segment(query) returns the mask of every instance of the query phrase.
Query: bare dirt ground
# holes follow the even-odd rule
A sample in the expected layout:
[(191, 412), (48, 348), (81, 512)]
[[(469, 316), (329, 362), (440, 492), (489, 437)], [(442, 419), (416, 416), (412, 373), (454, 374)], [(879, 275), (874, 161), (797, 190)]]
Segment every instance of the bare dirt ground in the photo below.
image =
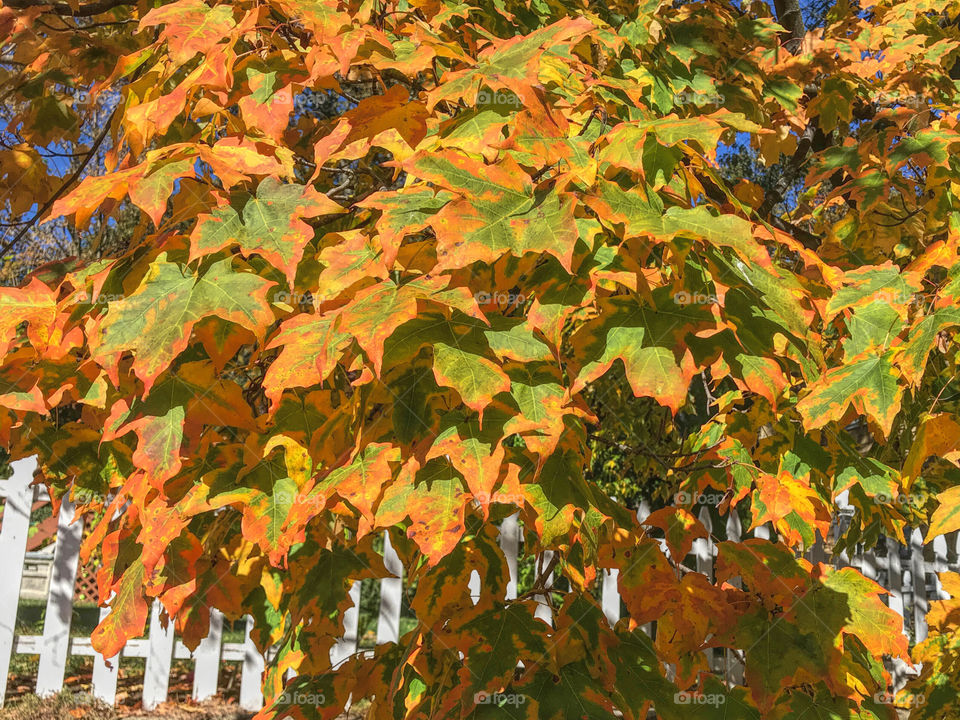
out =
[(85, 694), (76, 694), (66, 691), (54, 697), (43, 699), (31, 695), (22, 697), (0, 711), (0, 720), (122, 720), (128, 718), (149, 718), (153, 720), (249, 720), (254, 714), (239, 709), (235, 703), (213, 700), (197, 703), (166, 703), (149, 712), (137, 707), (110, 707)]
[[(152, 711), (144, 710), (139, 702), (121, 702), (115, 707), (108, 706), (92, 697), (89, 693), (65, 690), (57, 695), (43, 699), (31, 694), (22, 694), (10, 700), (5, 708), (0, 709), (0, 720), (122, 720), (138, 718), (144, 720), (249, 720), (256, 714), (239, 709), (235, 699), (213, 699), (198, 703), (188, 700), (165, 702)], [(348, 712), (338, 717), (337, 720), (361, 720), (363, 714), (356, 712)]]

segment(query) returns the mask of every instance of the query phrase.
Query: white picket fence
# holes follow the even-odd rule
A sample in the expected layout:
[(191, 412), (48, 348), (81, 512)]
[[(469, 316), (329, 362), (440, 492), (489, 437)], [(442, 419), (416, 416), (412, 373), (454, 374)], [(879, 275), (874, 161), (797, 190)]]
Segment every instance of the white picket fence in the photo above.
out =
[[(116, 701), (119, 655), (108, 662), (93, 650), (89, 637), (70, 637), (73, 597), (83, 520), (73, 521), (73, 507), (67, 500), (61, 504), (51, 578), (42, 635), (16, 635), (16, 617), (32, 503), (45, 497), (44, 489), (32, 487), (34, 459), (15, 462), (12, 478), (0, 482), (0, 497), (7, 498), (0, 531), (0, 562), (3, 568), (3, 581), (0, 585), (0, 707), (5, 697), (12, 654), (39, 655), (36, 693), (43, 696), (62, 690), (68, 655), (93, 657), (92, 694), (111, 705)], [(249, 637), (253, 620), (247, 617), (244, 643), (223, 642), (223, 615), (212, 609), (210, 634), (192, 654), (174, 635), (172, 626), (161, 626), (159, 603), (152, 608), (148, 637), (128, 641), (120, 656), (145, 658), (142, 703), (148, 710), (167, 700), (172, 659), (192, 659), (194, 665), (192, 697), (199, 701), (216, 695), (222, 662), (242, 662), (238, 705), (248, 711), (262, 708), (261, 679), (265, 661)], [(932, 545), (933, 561), (924, 560), (921, 531), (914, 530), (909, 549), (886, 540), (887, 556), (878, 555), (876, 549), (849, 559), (844, 555), (831, 559), (836, 566), (853, 565), (889, 589), (888, 604), (905, 618), (904, 633), (919, 641), (926, 637), (927, 600), (947, 598), (934, 573), (958, 569), (958, 533), (936, 539)], [(387, 569), (396, 576), (380, 580), (380, 605), (376, 633), (376, 644), (398, 641), (402, 599), (402, 566), (385, 535), (384, 559)], [(345, 634), (331, 650), (331, 660), (335, 666), (357, 652), (361, 582), (354, 582), (349, 593), (353, 604), (344, 617)], [(515, 515), (501, 524), (500, 544), (508, 563), (511, 578), (506, 599), (516, 598), (521, 531)], [(716, 550), (710, 514), (703, 508), (699, 516), (712, 537), (696, 541), (686, 562), (711, 578)], [(605, 616), (612, 625), (621, 618), (621, 602), (617, 589), (617, 570), (603, 572), (601, 604)], [(742, 682), (743, 669), (735, 653), (720, 651), (711, 653), (711, 667), (732, 682)], [(897, 689), (919, 669), (903, 664), (891, 667)], [(738, 517), (729, 515), (723, 536), (734, 541), (742, 539)], [(549, 623), (552, 619), (550, 606), (542, 601), (536, 615)], [(476, 599), (479, 595), (479, 577), (475, 572), (467, 590)], [(826, 561), (820, 542), (808, 554), (808, 559)], [(770, 526), (755, 529), (754, 537), (770, 538)], [(845, 521), (842, 510), (834, 526)], [(544, 553), (543, 565), (550, 562), (550, 553)], [(642, 507), (638, 516), (643, 518), (649, 513)], [(103, 607), (100, 619), (109, 611)]]

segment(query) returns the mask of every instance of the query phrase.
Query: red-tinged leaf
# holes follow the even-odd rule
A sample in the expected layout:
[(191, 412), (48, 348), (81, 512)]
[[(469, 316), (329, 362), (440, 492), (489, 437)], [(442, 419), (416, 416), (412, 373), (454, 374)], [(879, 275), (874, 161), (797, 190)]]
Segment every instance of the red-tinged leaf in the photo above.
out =
[(406, 535), (412, 538), (427, 559), (432, 568), (456, 546), (464, 532), (464, 510), (471, 497), (464, 489), (462, 479), (455, 473), (450, 465), (440, 460), (433, 460), (420, 470), (416, 463), (405, 465), (397, 479), (386, 489), (376, 511), (376, 527), (391, 527), (409, 516), (411, 523)]
[(143, 635), (146, 620), (149, 610), (148, 604), (142, 593), (145, 576), (144, 564), (137, 558), (123, 574), (116, 589), (116, 594), (110, 604), (111, 611), (98, 625), (91, 634), (91, 644), (104, 658), (110, 658), (119, 653), (128, 640)]
[(718, 543), (718, 551), (715, 568), (717, 582), (730, 582), (738, 577), (745, 589), (761, 594), (765, 604), (769, 608), (790, 606), (805, 593), (809, 583), (809, 574), (794, 552), (782, 544), (776, 544), (764, 539), (752, 538), (739, 543), (726, 541)]
[(828, 534), (830, 526), (830, 513), (822, 499), (810, 485), (808, 477), (798, 478), (783, 469), (777, 476), (762, 474), (756, 480), (757, 489), (754, 493), (752, 507), (754, 516), (752, 527), (757, 527), (771, 521), (790, 547), (801, 542), (807, 547), (813, 546), (818, 530), (824, 538)]
[(340, 318), (340, 327), (354, 337), (373, 365), (374, 372), (379, 376), (383, 361), (383, 345), (387, 338), (403, 323), (416, 317), (417, 313), (417, 289), (413, 283), (399, 287), (390, 281), (385, 281), (359, 292), (342, 310), (336, 311)]
[(48, 335), (55, 323), (56, 309), (56, 294), (44, 283), (34, 276), (28, 286), (21, 288), (0, 288), (0, 346), (5, 356), (15, 338), (18, 326), (26, 320), (28, 336), (34, 346), (41, 351), (45, 348)]
[(551, 47), (582, 38), (594, 28), (585, 17), (566, 17), (526, 35), (519, 34), (509, 39), (490, 44), (478, 54), (476, 67), (452, 73), (443, 84), (429, 95), (428, 108), (432, 109), (438, 102), (463, 100), (474, 105), (481, 84), (487, 84), (492, 90), (507, 89), (516, 94), (525, 105), (535, 105), (537, 101), (534, 86), (539, 85), (538, 73), (541, 57)]
[(171, 58), (176, 65), (182, 65), (193, 58), (197, 53), (208, 54), (235, 25), (231, 5), (220, 5), (212, 8), (201, 0), (176, 0), (178, 1), (151, 10), (144, 15), (140, 22), (140, 29), (157, 25), (165, 25), (161, 35), (167, 42)]
[(292, 86), (276, 87), (276, 72), (261, 72), (251, 67), (247, 67), (247, 81), (251, 94), (241, 98), (238, 104), (241, 114), (248, 128), (256, 128), (261, 130), (268, 136), (278, 141), (282, 141), (283, 131), (288, 127), (289, 117), (294, 108), (294, 92)]
[(213, 316), (194, 325), (194, 332), (212, 362), (217, 372), (221, 372), (228, 363), (244, 345), (252, 345), (256, 339), (251, 332), (237, 326), (220, 322), (217, 318)]
[(329, 496), (335, 494), (352, 505), (360, 514), (362, 518), (359, 534), (364, 535), (374, 524), (374, 507), (380, 497), (383, 487), (392, 480), (394, 473), (393, 466), (400, 466), (400, 449), (385, 443), (374, 443), (367, 446), (357, 453), (348, 465), (334, 469), (319, 483), (318, 488)]
[(380, 215), (377, 224), (377, 235), (383, 254), (383, 261), (387, 268), (392, 268), (404, 237), (418, 233), (427, 227), (432, 216), (455, 197), (450, 193), (422, 187), (405, 187), (393, 192), (377, 192), (360, 201), (357, 206), (380, 210)]
[(644, 525), (658, 528), (663, 531), (666, 543), (671, 557), (675, 562), (682, 563), (690, 551), (695, 539), (708, 537), (708, 532), (701, 522), (686, 510), (681, 508), (665, 507), (653, 513), (643, 521)]
[(772, 359), (739, 353), (734, 360), (740, 365), (740, 374), (746, 387), (767, 400), (772, 408), (776, 409), (778, 397), (788, 384), (787, 379), (778, 363)]
[(156, 227), (160, 226), (161, 220), (167, 208), (167, 202), (173, 190), (174, 184), (178, 178), (193, 177), (194, 171), (195, 159), (188, 158), (167, 163), (155, 169), (145, 176), (129, 184), (129, 191), (130, 199), (144, 211), (151, 219)]
[[(43, 414), (47, 413), (47, 406), (40, 388), (35, 385), (27, 391), (18, 390), (3, 392), (0, 395), (0, 407), (9, 410), (16, 410), (26, 412), (33, 412)], [(0, 381), (0, 389), (7, 390), (6, 383)], [(53, 402), (50, 404), (57, 404)]]
[(415, 98), (411, 98), (409, 90), (404, 84), (392, 85), (383, 95), (377, 95), (361, 100), (356, 107), (344, 114), (343, 119), (350, 123), (350, 131), (343, 141), (343, 147), (332, 155), (330, 159), (352, 159), (365, 156), (372, 146), (388, 149), (399, 161), (409, 156), (427, 134), (427, 121), (429, 114), (424, 104)]
[(463, 267), (475, 262), (492, 263), (507, 252), (517, 256), (530, 252), (552, 254), (570, 272), (574, 246), (578, 236), (573, 218), (573, 200), (556, 192), (536, 197), (529, 177), (510, 156), (495, 165), (487, 165), (462, 153), (449, 151), (444, 153), (419, 154), (403, 165), (406, 171), (459, 196), (430, 218), (429, 224), (437, 234), (438, 269)]
[(133, 455), (133, 462), (146, 473), (150, 483), (157, 488), (162, 488), (163, 483), (178, 473), (182, 465), (180, 450), (183, 439), (185, 412), (183, 406), (173, 406), (165, 414), (158, 416), (145, 416), (128, 423), (117, 431), (118, 436), (130, 431), (135, 432), (138, 438), (137, 449)]
[(334, 243), (324, 248), (316, 258), (325, 266), (316, 280), (319, 288), (314, 304), (319, 305), (335, 299), (345, 290), (357, 283), (374, 279), (385, 280), (389, 278), (388, 268), (380, 258), (380, 248), (365, 232), (357, 230), (333, 235)]
[[(501, 475), (505, 454), (501, 444), (502, 434), (488, 422), (482, 430), (476, 422), (468, 421), (450, 425), (438, 435), (426, 455), (426, 460), (444, 457), (463, 475), (471, 492), (478, 501), (486, 518), (490, 503), (494, 498), (494, 490)], [(448, 423), (456, 418), (445, 419)]]
[(335, 368), (350, 339), (350, 335), (337, 329), (339, 318), (320, 317), (310, 314), (299, 314), (283, 322), (265, 349), (269, 350), (278, 347), (284, 348), (269, 367), (263, 381), (264, 394), (270, 399), (272, 411), (278, 407), (284, 388), (308, 387), (322, 383)]
[(87, 176), (73, 189), (54, 203), (46, 220), (52, 220), (64, 215), (73, 214), (76, 227), (85, 227), (96, 209), (108, 200), (119, 201), (126, 195), (133, 184), (142, 179), (147, 169), (146, 164), (100, 176)]
[(141, 516), (141, 529), (136, 541), (143, 546), (143, 552), (140, 558), (145, 575), (149, 578), (169, 547), (187, 525), (190, 519), (181, 517), (174, 507), (169, 506), (161, 497), (156, 497), (145, 509)]
[(292, 161), (289, 152), (274, 144), (263, 140), (254, 141), (248, 138), (224, 137), (211, 146), (200, 145), (200, 158), (209, 164), (225, 188), (231, 188), (253, 176), (272, 176), (289, 177), (293, 176)]
[(286, 554), (293, 539), (283, 533), (284, 527), (298, 494), (297, 483), (290, 477), (280, 477), (275, 479), (269, 491), (256, 494), (249, 502), (243, 505), (242, 531), (244, 536), (265, 550), (272, 565), (279, 566)]
[[(955, 385), (960, 263), (957, 102), (946, 80), (960, 45), (936, 0), (840, 5), (812, 34), (755, 4), (614, 3), (585, 12), (582, 3), (341, 2), (337, 0), (168, 0), (146, 3), (30, 3), (10, 0), (0, 10), (9, 127), (0, 139), (0, 195), (7, 196), (1, 285), (0, 318), (0, 441), (12, 458), (38, 456), (38, 475), (56, 501), (69, 494), (87, 515), (103, 514), (83, 552), (100, 554), (99, 600), (118, 592), (114, 617), (94, 638), (111, 652), (142, 631), (149, 600), (158, 598), (191, 649), (206, 635), (213, 606), (230, 618), (252, 616), (251, 640), (268, 656), (262, 717), (335, 720), (351, 702), (374, 720), (536, 718), (707, 720), (891, 718), (883, 657), (905, 654), (902, 620), (863, 576), (802, 558), (819, 530), (835, 555), (929, 522), (931, 534), (957, 530)], [(341, 655), (355, 585), (401, 576), (414, 617), (397, 642), (381, 642), (331, 670), (331, 649)], [(956, 717), (958, 602), (936, 603), (911, 661), (924, 666), (906, 690), (927, 698), (920, 715)], [(716, 581), (677, 562), (707, 535), (690, 507), (713, 506), (776, 525), (776, 540), (720, 543)], [(637, 520), (633, 508), (678, 490), (699, 496)], [(555, 593), (523, 566), (551, 551)], [(855, 510), (836, 534), (826, 532), (841, 493)], [(613, 570), (627, 613), (597, 597)], [(714, 671), (721, 654), (744, 659), (742, 679)], [(511, 515), (517, 518), (524, 555), (513, 568)], [(35, 211), (51, 204), (53, 222), (36, 227)], [(957, 596), (960, 582), (942, 575), (943, 589)], [(652, 641), (639, 625), (657, 622)]]

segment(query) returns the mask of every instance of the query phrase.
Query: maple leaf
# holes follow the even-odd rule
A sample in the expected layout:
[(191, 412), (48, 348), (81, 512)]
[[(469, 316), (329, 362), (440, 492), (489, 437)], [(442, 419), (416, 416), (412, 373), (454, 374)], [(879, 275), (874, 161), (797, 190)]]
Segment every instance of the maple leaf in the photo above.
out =
[(28, 337), (33, 345), (39, 349), (44, 348), (47, 344), (46, 340), (55, 324), (56, 310), (56, 295), (50, 288), (34, 276), (26, 288), (0, 288), (0, 342), (6, 355), (15, 339), (17, 328), (21, 323), (26, 322)]
[(465, 405), (479, 413), (482, 422), (484, 408), (491, 402), (494, 395), (511, 389), (508, 376), (492, 361), (459, 346), (439, 342), (434, 344), (434, 374), (439, 385), (455, 388)]
[(547, 638), (542, 625), (536, 619), (530, 603), (521, 603), (488, 611), (471, 618), (459, 628), (468, 638), (479, 644), (483, 652), (478, 658), (479, 662), (463, 668), (460, 673), (464, 686), (464, 695), (470, 701), (478, 693), (495, 694), (509, 684), (512, 679), (518, 661), (537, 662), (548, 652)]
[(960, 423), (945, 412), (924, 419), (917, 431), (903, 464), (902, 473), (905, 479), (904, 485), (909, 489), (913, 480), (921, 475), (924, 462), (931, 456), (939, 457), (956, 464), (960, 458), (958, 452), (958, 438), (960, 438)]
[(294, 287), (297, 266), (302, 257), (306, 244), (313, 239), (314, 231), (303, 219), (343, 212), (343, 207), (309, 187), (295, 184), (282, 184), (269, 176), (258, 185), (256, 196), (249, 199), (243, 207), (242, 215), (228, 205), (209, 215), (200, 217), (191, 236), (191, 260), (223, 249), (236, 243), (244, 253), (257, 253), (285, 273), (290, 287)]
[(142, 635), (149, 610), (148, 605), (142, 593), (145, 570), (143, 563), (138, 559), (124, 572), (117, 586), (115, 595), (111, 603), (111, 611), (98, 625), (91, 634), (91, 643), (106, 659), (115, 656), (123, 647), (129, 638)]
[(809, 429), (819, 428), (829, 422), (841, 420), (851, 404), (859, 412), (873, 418), (884, 435), (888, 435), (896, 415), (899, 411), (903, 389), (897, 381), (896, 367), (893, 363), (892, 353), (888, 352), (881, 355), (868, 353), (842, 366), (833, 368), (825, 373), (811, 386), (809, 391), (797, 404), (797, 408), (803, 417)]
[(330, 160), (363, 157), (374, 145), (390, 151), (399, 161), (412, 154), (427, 133), (427, 121), (429, 114), (424, 104), (416, 98), (412, 98), (405, 86), (398, 84), (389, 88), (384, 94), (363, 99), (352, 109), (342, 116), (341, 123), (348, 123), (350, 130), (343, 139), (343, 147), (329, 156)]
[(334, 493), (357, 509), (363, 520), (359, 527), (359, 534), (363, 535), (374, 523), (374, 508), (381, 495), (383, 487), (393, 478), (394, 473), (390, 465), (400, 465), (400, 455), (398, 449), (388, 444), (371, 444), (359, 451), (349, 464), (335, 469), (317, 485), (320, 490), (329, 494)]
[(520, 256), (528, 252), (550, 252), (569, 272), (577, 236), (573, 220), (573, 204), (555, 192), (536, 197), (531, 179), (510, 156), (497, 165), (487, 165), (460, 152), (448, 151), (443, 153), (418, 154), (404, 164), (406, 171), (447, 190), (459, 196), (429, 218), (428, 223), (437, 235), (438, 270), (468, 265), (473, 262), (491, 263), (507, 252)]
[(416, 463), (405, 465), (396, 480), (385, 490), (376, 510), (376, 527), (388, 527), (401, 521), (409, 515), (411, 524), (406, 534), (415, 542), (427, 559), (430, 566), (434, 566), (455, 547), (464, 531), (464, 511), (470, 495), (464, 491), (462, 480), (449, 464), (440, 460), (433, 460), (420, 469)]
[(925, 316), (910, 329), (907, 340), (903, 346), (900, 366), (902, 374), (910, 383), (915, 384), (922, 377), (930, 351), (934, 348), (939, 334), (948, 328), (960, 325), (960, 312), (955, 308), (942, 308), (929, 315)]
[(441, 457), (447, 458), (453, 467), (463, 475), (471, 492), (478, 500), (485, 515), (489, 513), (489, 505), (494, 495), (494, 490), (499, 480), (506, 453), (501, 445), (502, 431), (488, 421), (483, 429), (478, 423), (460, 417), (455, 413), (451, 413), (443, 418), (441, 429), (425, 457), (426, 461)]
[(232, 260), (228, 258), (215, 262), (201, 275), (196, 277), (176, 263), (167, 260), (166, 254), (160, 254), (152, 264), (140, 285), (128, 297), (109, 303), (107, 315), (100, 328), (101, 334), (92, 349), (92, 357), (106, 368), (118, 385), (116, 357), (127, 350), (134, 353), (133, 370), (148, 392), (160, 374), (188, 345), (192, 328), (197, 321), (212, 315), (243, 326), (261, 337), (274, 318), (266, 301), (266, 291), (272, 284), (253, 274), (234, 270)]
[(952, 487), (937, 495), (938, 506), (931, 517), (930, 526), (927, 532), (928, 541), (936, 537), (960, 528), (960, 487)]
[(265, 396), (271, 400), (271, 407), (274, 411), (279, 405), (284, 388), (309, 387), (319, 384), (328, 377), (335, 367), (350, 338), (349, 334), (336, 329), (338, 318), (320, 318), (311, 314), (298, 314), (284, 321), (266, 347), (267, 351), (280, 346), (284, 348), (270, 365), (263, 380)]
[(699, 521), (684, 509), (666, 507), (654, 512), (644, 520), (642, 524), (658, 528), (664, 533), (665, 541), (670, 553), (670, 557), (676, 562), (682, 562), (690, 551), (695, 539), (708, 537), (708, 532)]
[(651, 307), (630, 297), (614, 297), (600, 303), (601, 312), (599, 317), (579, 330), (573, 341), (583, 347), (582, 356), (588, 360), (580, 370), (573, 388), (574, 393), (607, 371), (616, 359), (622, 361), (635, 395), (655, 397), (675, 413), (685, 401), (687, 390), (694, 371), (692, 358), (678, 352), (684, 334), (707, 326), (713, 321), (709, 310), (700, 305), (682, 305), (670, 300), (669, 288), (661, 288), (654, 295), (656, 305)]
[(824, 503), (815, 490), (810, 487), (807, 479), (794, 477), (790, 471), (782, 470), (774, 477), (761, 475), (757, 481), (758, 489), (754, 492), (752, 509), (754, 513), (753, 528), (771, 521), (783, 536), (786, 543), (791, 546), (801, 542), (808, 548), (815, 542), (817, 530), (825, 537), (830, 528), (830, 516)]
[(234, 26), (233, 14), (229, 5), (222, 5), (212, 8), (201, 0), (176, 0), (178, 1), (151, 10), (144, 15), (140, 21), (140, 28), (158, 25), (165, 25), (160, 36), (167, 40), (171, 58), (175, 64), (182, 65), (199, 53), (205, 54), (211, 51)]

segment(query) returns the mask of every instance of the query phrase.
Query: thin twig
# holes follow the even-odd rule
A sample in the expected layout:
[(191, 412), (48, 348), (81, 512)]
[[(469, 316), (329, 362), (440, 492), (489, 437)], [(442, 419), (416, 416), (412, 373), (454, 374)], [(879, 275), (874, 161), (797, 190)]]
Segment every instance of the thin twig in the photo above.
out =
[(45, 215), (53, 205), (80, 176), (96, 153), (109, 131), (112, 120), (117, 110), (116, 106), (106, 121), (102, 130), (84, 159), (79, 166), (38, 211), (34, 217), (9, 241), (0, 247), (0, 258), (4, 257), (9, 250), (14, 246), (39, 219)]

